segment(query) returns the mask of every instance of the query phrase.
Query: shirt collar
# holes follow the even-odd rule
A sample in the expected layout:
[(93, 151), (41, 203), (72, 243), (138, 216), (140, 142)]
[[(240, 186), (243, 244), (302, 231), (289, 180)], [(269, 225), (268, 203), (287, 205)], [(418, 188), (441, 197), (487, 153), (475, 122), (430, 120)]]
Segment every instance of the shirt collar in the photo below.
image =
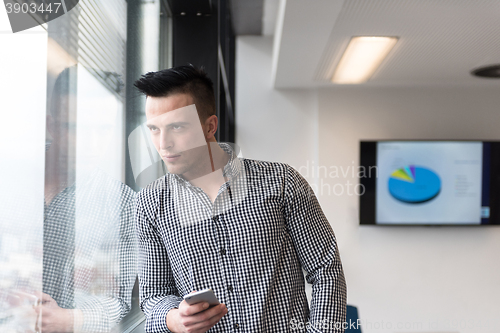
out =
[(219, 146), (228, 154), (229, 158), (228, 162), (226, 164), (223, 169), (223, 176), (229, 181), (230, 181), (237, 177), (241, 171), (242, 166), (242, 162), (237, 156), (236, 152), (238, 147), (234, 146), (234, 147), (227, 143), (219, 143)]
[[(219, 147), (227, 154), (229, 158), (226, 164), (223, 169), (223, 175), (227, 181), (231, 182), (233, 180), (239, 175), (243, 166), (241, 160), (238, 158), (237, 153), (238, 149), (236, 145), (222, 142), (218, 143)], [(188, 181), (179, 175), (174, 174), (174, 179), (183, 184), (187, 186), (192, 186), (189, 181)]]

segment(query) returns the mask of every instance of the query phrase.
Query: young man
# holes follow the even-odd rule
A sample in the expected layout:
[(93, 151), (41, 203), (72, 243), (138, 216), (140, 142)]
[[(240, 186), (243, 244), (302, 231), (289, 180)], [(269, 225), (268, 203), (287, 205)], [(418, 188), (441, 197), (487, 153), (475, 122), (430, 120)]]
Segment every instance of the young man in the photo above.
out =
[[(136, 82), (135, 86), (146, 95), (146, 117), (152, 140), (168, 169), (168, 173), (141, 191), (138, 196), (137, 212), (140, 264), (139, 270), (141, 306), (147, 317), (146, 332), (205, 332), (210, 329), (214, 332), (284, 332), (298, 330), (313, 332), (342, 332), (346, 306), (346, 287), (335, 236), (310, 187), (299, 173), (285, 164), (259, 161), (239, 158), (230, 145), (216, 142), (215, 138), (218, 122), (215, 112), (213, 84), (204, 72), (191, 66), (182, 66), (171, 69), (148, 73)], [(213, 289), (221, 304), (210, 308), (206, 302), (188, 305), (181, 296), (205, 288)], [(306, 280), (314, 286), (310, 309), (305, 294), (302, 267), (307, 273)]]

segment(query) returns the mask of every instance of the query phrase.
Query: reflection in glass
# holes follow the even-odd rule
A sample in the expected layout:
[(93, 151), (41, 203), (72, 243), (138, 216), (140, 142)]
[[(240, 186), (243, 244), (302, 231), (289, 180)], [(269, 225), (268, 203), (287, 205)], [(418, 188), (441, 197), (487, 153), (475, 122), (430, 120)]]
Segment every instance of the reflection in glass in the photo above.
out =
[[(43, 292), (40, 296), (41, 304), (36, 309), (41, 315), (38, 324), (43, 331), (53, 332), (74, 330), (88, 332), (107, 332), (131, 309), (131, 292), (136, 274), (136, 244), (133, 226), (134, 220), (134, 191), (114, 178), (122, 173), (118, 159), (108, 158), (117, 156), (116, 151), (121, 150), (120, 145), (114, 145), (113, 138), (117, 137), (122, 127), (117, 118), (121, 106), (114, 95), (108, 92), (85, 70), (74, 66), (63, 71), (56, 81), (47, 118), (47, 130), (51, 140), (47, 146), (45, 176), (45, 209), (43, 231)], [(73, 81), (80, 88), (76, 96)], [(78, 105), (78, 114), (71, 105)]]
[[(80, 30), (91, 24), (77, 25), (90, 7), (83, 5), (58, 19), (50, 22), (47, 31), (40, 26), (25, 34), (1, 34), (1, 42), (10, 51), (0, 56), (2, 72), (10, 79), (2, 82), (2, 90), (8, 92), (2, 102), (2, 109), (10, 111), (5, 116), (1, 144), (2, 185), (0, 197), (0, 332), (108, 332), (130, 311), (132, 289), (137, 273), (136, 242), (134, 230), (135, 192), (124, 184), (124, 113), (122, 83), (124, 39), (117, 35), (114, 53), (106, 55), (115, 67), (85, 68), (79, 61), (92, 62), (91, 56), (80, 57), (81, 48), (75, 46), (88, 31)], [(121, 59), (112, 59), (115, 54)]]
[[(2, 174), (0, 193), (0, 313), (0, 332), (105, 332), (117, 330), (117, 323), (130, 311), (132, 288), (137, 275), (136, 241), (134, 230), (135, 192), (125, 185), (125, 133), (129, 126), (137, 126), (130, 117), (125, 122), (125, 108), (135, 117), (143, 117), (135, 105), (144, 101), (131, 95), (125, 106), (125, 66), (129, 58), (127, 74), (134, 80), (134, 66), (139, 73), (158, 68), (159, 1), (129, 2), (125, 0), (82, 1), (66, 14), (46, 24), (18, 34), (12, 34), (9, 26), (0, 21), (0, 41), (4, 52), (0, 52), (1, 81), (3, 120), (0, 124), (0, 162)], [(127, 51), (127, 26), (133, 27), (139, 25), (135, 31)], [(127, 16), (127, 6), (133, 14)]]

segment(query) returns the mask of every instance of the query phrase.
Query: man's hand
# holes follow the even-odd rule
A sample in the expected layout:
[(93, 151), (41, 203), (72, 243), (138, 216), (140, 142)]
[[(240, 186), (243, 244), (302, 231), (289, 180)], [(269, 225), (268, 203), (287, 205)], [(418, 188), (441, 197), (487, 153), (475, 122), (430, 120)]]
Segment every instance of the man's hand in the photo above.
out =
[(180, 304), (178, 309), (171, 309), (167, 315), (167, 326), (170, 331), (177, 333), (203, 333), (207, 331), (217, 323), (228, 311), (225, 305), (221, 304), (208, 308), (210, 305), (206, 302), (202, 302), (191, 305), (189, 305), (184, 299)]
[(35, 306), (35, 311), (37, 312), (39, 320), (37, 321), (38, 329), (44, 333), (69, 332), (73, 332), (74, 321), (73, 310), (69, 309), (64, 309), (58, 306), (57, 302), (53, 298), (46, 294), (40, 292), (39, 299), (39, 305)]

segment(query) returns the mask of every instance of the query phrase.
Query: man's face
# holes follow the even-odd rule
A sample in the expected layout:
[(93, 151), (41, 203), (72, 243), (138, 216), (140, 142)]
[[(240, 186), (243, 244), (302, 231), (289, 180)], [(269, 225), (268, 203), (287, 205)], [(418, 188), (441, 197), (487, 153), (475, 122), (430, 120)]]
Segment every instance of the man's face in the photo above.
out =
[[(51, 110), (46, 118), (46, 125), (47, 137), (51, 139), (51, 144), (49, 150), (51, 154), (55, 154), (58, 156), (56, 157), (49, 158), (48, 162), (52, 165), (51, 170), (56, 165), (61, 168), (73, 168), (73, 170), (66, 170), (73, 173), (76, 161), (77, 133), (77, 114), (71, 106), (71, 99), (76, 97), (72, 95), (58, 95), (57, 98), (52, 101)], [(61, 173), (61, 170), (56, 171)]]
[(165, 163), (170, 173), (184, 175), (189, 177), (190, 173), (195, 174), (197, 169), (209, 162), (208, 150), (204, 133), (204, 127), (201, 123), (192, 97), (188, 94), (176, 94), (166, 97), (147, 97), (146, 104), (146, 109), (147, 125), (150, 130), (152, 140), (155, 147)]

